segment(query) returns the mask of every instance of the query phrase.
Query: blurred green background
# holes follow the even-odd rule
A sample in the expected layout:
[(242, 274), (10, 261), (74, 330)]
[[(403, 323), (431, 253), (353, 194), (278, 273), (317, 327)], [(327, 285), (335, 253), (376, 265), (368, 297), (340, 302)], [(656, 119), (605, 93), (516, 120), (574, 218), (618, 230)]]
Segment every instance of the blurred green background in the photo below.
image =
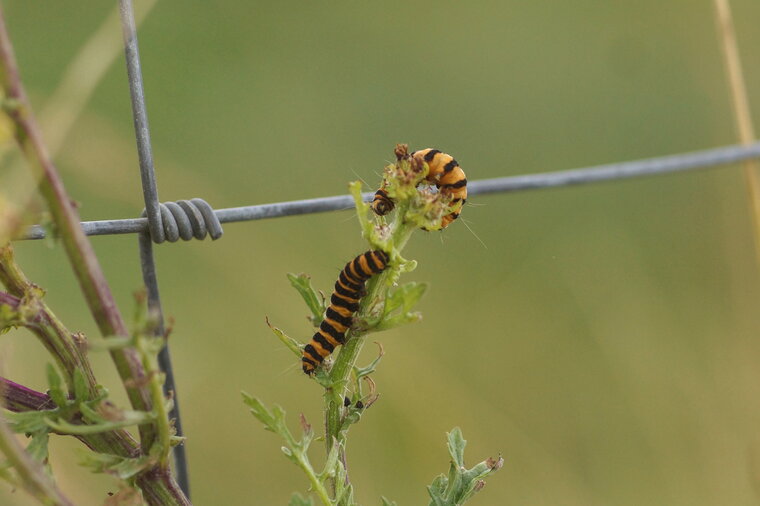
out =
[[(760, 503), (760, 287), (743, 176), (737, 166), (700, 172), (582, 187), (471, 198), (460, 220), (441, 233), (415, 234), (406, 252), (420, 267), (404, 279), (430, 282), (422, 323), (377, 335), (387, 354), (375, 377), (382, 398), (351, 431), (348, 462), (359, 502), (378, 505), (381, 494), (407, 505), (427, 504), (425, 486), (448, 466), (444, 433), (457, 425), (464, 429), (469, 463), (502, 453), (506, 463), (472, 505), (743, 505)], [(711, 2), (706, 0), (394, 2), (196, 2), (161, 0), (140, 28), (140, 45), (161, 200), (202, 196), (218, 208), (342, 194), (348, 181), (363, 178), (374, 189), (397, 141), (419, 148), (433, 146), (455, 155), (471, 180), (555, 170), (676, 153), (736, 142)], [(264, 325), (265, 315), (294, 337), (310, 337), (305, 307), (286, 281), (285, 272), (307, 272), (327, 292), (346, 261), (366, 248), (351, 211), (227, 225), (223, 240), (159, 246), (156, 253), (165, 312), (176, 320), (172, 343), (196, 505), (278, 505), (308, 486), (305, 477), (279, 453), (280, 441), (262, 428), (241, 403), (240, 389), (283, 406), (294, 425), (300, 411), (319, 426), (321, 393)], [(134, 217), (143, 209), (123, 59), (119, 54), (56, 159), (84, 220)], [(36, 108), (44, 107), (70, 63), (116, 2), (3, 2), (24, 79)], [(18, 242), (17, 256), (30, 277), (48, 290), (47, 301), (71, 329), (97, 334), (60, 246)], [(135, 235), (92, 239), (123, 313), (132, 314), (132, 294), (141, 284)], [(101, 504), (115, 480), (91, 475), (74, 464), (81, 445), (58, 438), (52, 444), (52, 463), (62, 488), (81, 505)], [(45, 354), (28, 333), (18, 332), (2, 337), (2, 368), (8, 377), (44, 391)], [(755, 118), (760, 110), (760, 70), (753, 49), (760, 45), (758, 2), (732, 1)], [(117, 400), (125, 397), (107, 355), (92, 353), (97, 373)], [(31, 505), (24, 492), (0, 489), (0, 505)]]

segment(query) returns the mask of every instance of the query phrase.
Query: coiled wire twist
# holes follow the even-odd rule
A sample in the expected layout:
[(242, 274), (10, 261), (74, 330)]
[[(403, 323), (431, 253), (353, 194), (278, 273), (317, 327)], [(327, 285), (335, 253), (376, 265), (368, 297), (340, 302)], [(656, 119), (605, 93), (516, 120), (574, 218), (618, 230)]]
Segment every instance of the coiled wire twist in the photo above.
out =
[[(180, 239), (188, 241), (194, 238), (201, 240), (209, 235), (213, 241), (222, 236), (223, 230), (220, 222), (212, 207), (204, 200), (200, 198), (194, 198), (189, 200), (181, 200), (174, 202), (159, 203), (161, 226), (156, 228), (159, 232), (155, 238), (151, 233), (151, 239), (157, 244), (166, 241), (175, 242)], [(147, 214), (144, 209), (141, 215), (144, 218)]]

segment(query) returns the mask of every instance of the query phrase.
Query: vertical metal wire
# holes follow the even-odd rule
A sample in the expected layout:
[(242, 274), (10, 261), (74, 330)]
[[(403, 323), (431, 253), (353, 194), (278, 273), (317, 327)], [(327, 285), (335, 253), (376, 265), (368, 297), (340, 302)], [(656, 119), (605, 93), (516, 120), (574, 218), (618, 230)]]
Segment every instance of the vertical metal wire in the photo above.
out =
[(159, 202), (154, 168), (141, 70), (137, 37), (132, 2), (131, 0), (119, 0), (120, 11), (131, 100), (144, 198), (151, 236), (158, 243), (163, 242), (164, 236), (159, 207)]
[[(163, 336), (165, 332), (164, 318), (160, 299), (151, 238), (147, 232), (139, 233), (139, 247), (143, 280), (147, 290), (147, 301), (149, 310), (156, 323), (154, 335)], [(163, 387), (164, 395), (173, 397), (173, 406), (169, 416), (173, 418), (177, 436), (183, 436), (184, 432), (182, 426), (179, 407), (179, 401), (175, 383), (168, 343), (160, 352), (158, 358), (160, 368), (165, 374), (165, 381)], [(190, 501), (190, 489), (186, 450), (186, 446), (182, 443), (173, 449), (173, 453), (178, 484), (186, 496)]]
[[(157, 319), (156, 335), (164, 335), (164, 324), (154, 260), (151, 239), (158, 243), (163, 242), (165, 238), (160, 211), (144, 94), (134, 13), (131, 0), (119, 0), (120, 11), (130, 92), (146, 215), (148, 219), (149, 233), (141, 233), (139, 237), (139, 246), (143, 279), (148, 292), (148, 309)], [(164, 394), (174, 396), (174, 406), (169, 415), (175, 420), (175, 425), (178, 437), (183, 435), (179, 410), (179, 402), (174, 381), (168, 345), (159, 353), (159, 364), (165, 375)], [(190, 499), (189, 479), (187, 467), (187, 458), (184, 443), (174, 448), (173, 453), (178, 484), (188, 499)]]

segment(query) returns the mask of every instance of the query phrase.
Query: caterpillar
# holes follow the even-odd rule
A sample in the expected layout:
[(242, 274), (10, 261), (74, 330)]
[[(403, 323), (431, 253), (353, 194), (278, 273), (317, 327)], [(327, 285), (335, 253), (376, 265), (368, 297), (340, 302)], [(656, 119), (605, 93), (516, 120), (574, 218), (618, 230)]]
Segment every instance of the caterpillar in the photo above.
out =
[(314, 335), (309, 343), (303, 348), (302, 365), (304, 373), (310, 375), (314, 373), (315, 369), (334, 350), (336, 346), (344, 344), (346, 331), (351, 327), (353, 315), (359, 308), (359, 302), (364, 294), (364, 285), (372, 276), (387, 269), (389, 258), (388, 254), (380, 250), (369, 250), (350, 261), (346, 264), (334, 286), (329, 305), (319, 329)]
[[(428, 164), (429, 171), (426, 180), (437, 187), (441, 193), (452, 197), (451, 205), (462, 204), (454, 211), (443, 217), (441, 227), (445, 228), (460, 215), (462, 207), (467, 200), (467, 180), (464, 172), (455, 159), (450, 155), (431, 148), (427, 148), (413, 152), (410, 156), (421, 166), (423, 161)], [(374, 212), (381, 216), (387, 214), (393, 209), (395, 204), (388, 194), (384, 184), (376, 192), (371, 206)]]

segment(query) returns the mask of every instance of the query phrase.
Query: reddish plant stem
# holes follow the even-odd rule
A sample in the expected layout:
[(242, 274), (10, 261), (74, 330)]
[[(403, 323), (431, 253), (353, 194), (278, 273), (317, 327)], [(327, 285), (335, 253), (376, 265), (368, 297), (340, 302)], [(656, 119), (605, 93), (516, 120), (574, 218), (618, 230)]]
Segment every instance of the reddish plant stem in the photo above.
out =
[[(128, 332), (119, 312), (95, 254), (80, 225), (80, 219), (46, 148), (22, 84), (3, 14), (0, 7), (0, 81), (5, 93), (4, 109), (15, 124), (15, 137), (30, 164), (33, 174), (39, 181), (40, 192), (46, 201), (74, 272), (78, 280), (86, 301), (102, 335), (106, 338), (113, 336), (128, 336)], [(151, 411), (152, 405), (144, 368), (137, 351), (132, 348), (114, 348), (110, 352), (134, 410)], [(137, 476), (136, 482), (143, 492), (144, 498), (150, 506), (175, 505), (190, 505), (189, 501), (175, 482), (168, 468), (163, 466), (154, 466)], [(156, 427), (153, 423), (139, 426), (141, 446), (116, 431), (98, 435), (101, 439), (87, 437), (86, 444), (97, 451), (131, 457), (131, 451), (148, 453), (156, 439)], [(103, 438), (113, 438), (125, 444), (120, 448), (111, 447), (110, 451), (101, 443)], [(24, 399), (23, 395), (16, 395), (15, 400)], [(24, 395), (28, 397), (31, 393), (25, 390)]]
[[(40, 191), (47, 203), (69, 259), (91, 312), (103, 336), (128, 336), (127, 330), (93, 250), (80, 225), (80, 219), (46, 148), (21, 81), (18, 68), (2, 10), (0, 8), (0, 63), (2, 74), (2, 85), (5, 91), (7, 112), (16, 125), (15, 136), (39, 182)], [(128, 395), (132, 407), (137, 410), (149, 411), (151, 407), (150, 395), (144, 385), (145, 372), (136, 351), (130, 348), (119, 348), (110, 352)], [(151, 423), (140, 426), (141, 443), (144, 449), (149, 449), (156, 437), (155, 428)]]
[[(2, 391), (3, 403), (8, 410), (14, 412), (40, 411), (56, 409), (56, 405), (48, 395), (29, 388), (4, 378), (0, 377), (0, 391)], [(139, 456), (140, 449), (138, 444), (126, 430), (115, 430), (98, 434), (82, 436), (74, 436), (92, 450), (101, 453), (106, 453), (130, 458)]]
[[(171, 474), (168, 470), (154, 467), (137, 476), (136, 484), (142, 491), (144, 500), (151, 506), (161, 506), (168, 505), (188, 506), (192, 504), (187, 500)], [(7, 408), (15, 412), (51, 409), (56, 407), (48, 395), (29, 388), (4, 378), (0, 378), (0, 388)], [(76, 437), (90, 448), (98, 452), (115, 454), (126, 457), (136, 457), (140, 453), (138, 443), (124, 431), (113, 431), (105, 433)], [(121, 437), (122, 432), (126, 437)]]
[(4, 400), (4, 406), (11, 411), (16, 412), (46, 410), (55, 408), (55, 404), (48, 395), (29, 388), (4, 378), (0, 378), (0, 390), (3, 394)]

